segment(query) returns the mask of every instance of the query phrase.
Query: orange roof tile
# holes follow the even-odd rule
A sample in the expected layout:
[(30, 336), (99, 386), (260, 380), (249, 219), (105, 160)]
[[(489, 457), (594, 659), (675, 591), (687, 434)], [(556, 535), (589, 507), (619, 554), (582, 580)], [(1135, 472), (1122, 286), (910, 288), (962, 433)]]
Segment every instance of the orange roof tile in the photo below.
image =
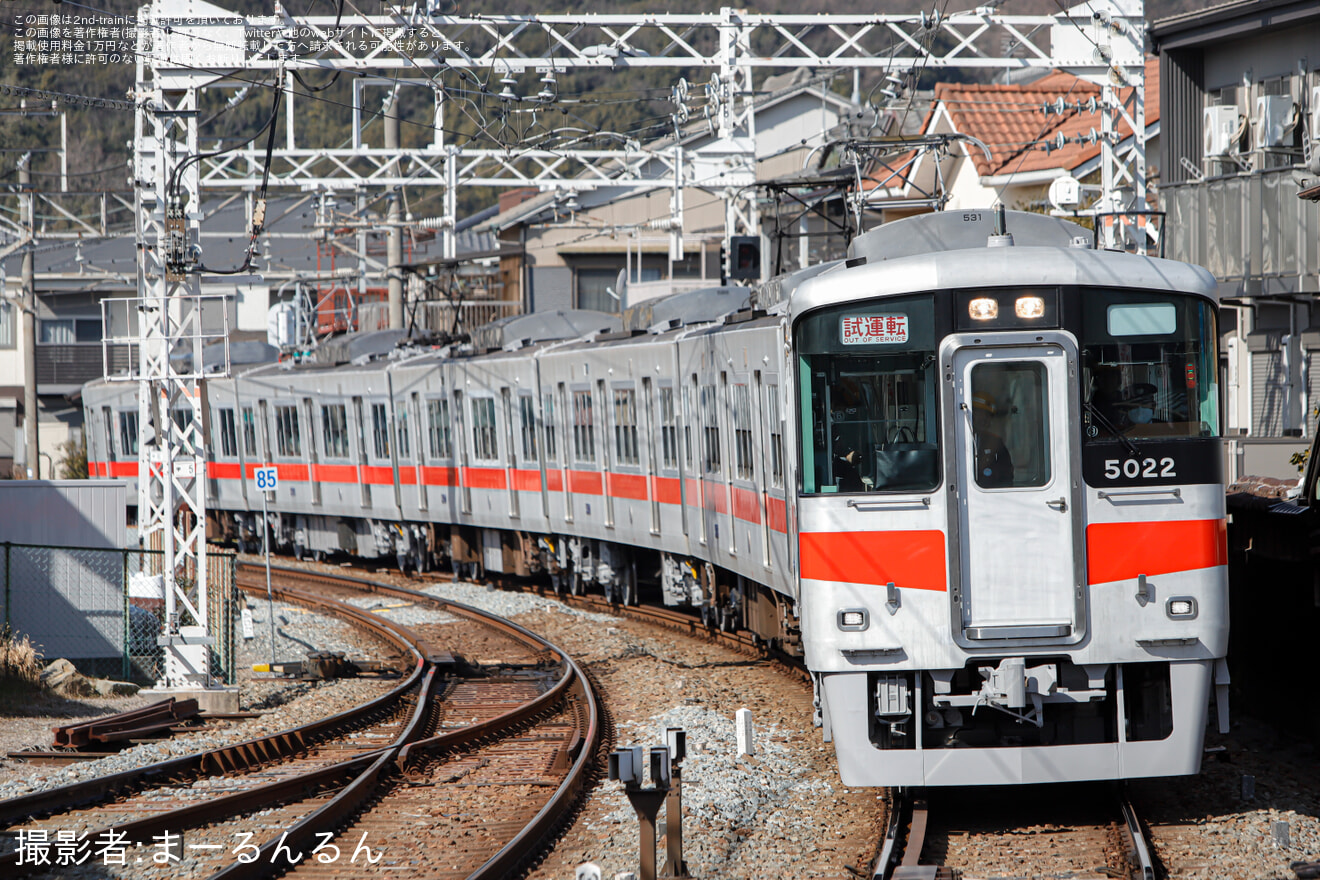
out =
[[(996, 85), (941, 83), (935, 87), (935, 99), (944, 105), (956, 131), (978, 138), (990, 148), (991, 158), (988, 163), (980, 150), (968, 149), (979, 175), (988, 176), (1055, 169), (1070, 170), (1099, 155), (1099, 144), (1071, 143), (1047, 153), (1041, 146), (1046, 142), (1054, 142), (1060, 133), (1069, 138), (1088, 135), (1092, 129), (1100, 130), (1100, 116), (1086, 111), (1068, 110), (1062, 115), (1044, 114), (1041, 108), (1061, 97), (1070, 104), (1084, 103), (1093, 97), (1100, 98), (1100, 87), (1083, 81), (1068, 73), (1055, 71), (1032, 83), (1021, 85)], [(1145, 64), (1146, 121), (1148, 126), (1159, 118), (1159, 79), (1158, 60), (1151, 58)], [(1131, 135), (1130, 129), (1121, 118), (1116, 126), (1122, 138)]]

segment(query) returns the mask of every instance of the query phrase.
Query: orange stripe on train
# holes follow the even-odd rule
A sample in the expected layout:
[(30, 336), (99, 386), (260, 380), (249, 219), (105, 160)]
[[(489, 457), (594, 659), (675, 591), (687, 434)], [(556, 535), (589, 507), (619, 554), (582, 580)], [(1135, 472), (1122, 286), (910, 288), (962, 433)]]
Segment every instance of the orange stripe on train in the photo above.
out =
[(940, 530), (907, 530), (899, 531), (802, 532), (799, 537), (801, 578), (852, 583), (883, 585), (893, 582), (897, 587), (947, 591), (945, 536)]
[(1227, 564), (1226, 533), (1226, 519), (1208, 520), (1162, 521), (1123, 523), (1094, 523), (1087, 526), (1086, 535), (1088, 583), (1093, 584), (1135, 579), (1142, 574), (1152, 576), (1212, 567)]

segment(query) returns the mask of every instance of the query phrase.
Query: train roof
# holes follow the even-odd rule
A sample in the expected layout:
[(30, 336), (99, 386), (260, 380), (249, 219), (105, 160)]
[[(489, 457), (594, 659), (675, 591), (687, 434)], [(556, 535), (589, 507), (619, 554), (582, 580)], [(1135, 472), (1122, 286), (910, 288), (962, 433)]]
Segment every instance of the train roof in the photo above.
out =
[(667, 329), (698, 323), (714, 322), (725, 316), (751, 306), (752, 289), (744, 286), (714, 286), (678, 293), (643, 301), (628, 308), (624, 313), (624, 329), (644, 331)]
[(606, 333), (620, 331), (622, 324), (619, 316), (590, 310), (558, 310), (505, 317), (477, 328), (472, 334), (473, 348), (480, 350), (497, 350), (512, 346), (524, 347), (536, 343), (585, 337), (593, 333)]
[(1164, 259), (1092, 248), (1089, 231), (1066, 221), (1024, 212), (1006, 212), (1006, 236), (994, 236), (992, 211), (925, 214), (883, 225), (855, 240), (848, 260), (799, 283), (788, 298), (793, 316), (819, 307), (879, 296), (970, 287), (1075, 286), (1124, 287), (1192, 293), (1216, 300), (1217, 287), (1212, 275), (1202, 267)]

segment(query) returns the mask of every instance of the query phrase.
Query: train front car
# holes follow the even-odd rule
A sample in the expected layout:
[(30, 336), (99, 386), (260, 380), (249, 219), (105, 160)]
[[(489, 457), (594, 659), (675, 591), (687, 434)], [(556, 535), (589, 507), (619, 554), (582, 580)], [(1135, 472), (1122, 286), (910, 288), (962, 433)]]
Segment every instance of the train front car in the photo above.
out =
[(816, 678), (825, 736), (833, 740), (844, 784), (922, 786), (1030, 783), (1188, 774), (1198, 772), (1208, 707), (1227, 647), (1225, 512), (1219, 432), (1214, 281), (1197, 266), (1090, 248), (1089, 232), (1040, 215), (1009, 213), (1007, 235), (998, 235), (989, 212), (931, 214), (886, 225), (856, 241), (851, 261), (798, 286), (789, 302), (798, 399), (798, 545), (806, 662)]

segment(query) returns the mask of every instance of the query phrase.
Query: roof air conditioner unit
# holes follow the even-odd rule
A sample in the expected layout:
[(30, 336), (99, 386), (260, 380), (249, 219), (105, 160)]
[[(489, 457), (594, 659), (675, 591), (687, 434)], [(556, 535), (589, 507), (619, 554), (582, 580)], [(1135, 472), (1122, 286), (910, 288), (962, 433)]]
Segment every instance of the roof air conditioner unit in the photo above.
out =
[(1291, 141), (1292, 126), (1288, 123), (1293, 122), (1293, 98), (1287, 95), (1258, 96), (1256, 103), (1255, 134), (1255, 143), (1261, 148), (1271, 148), (1280, 147)]
[(1203, 157), (1208, 158), (1215, 158), (1228, 155), (1236, 146), (1236, 135), (1239, 128), (1239, 114), (1236, 105), (1222, 105), (1204, 108), (1203, 117)]
[(1310, 115), (1309, 136), (1312, 141), (1320, 141), (1320, 84), (1312, 87), (1310, 99)]

